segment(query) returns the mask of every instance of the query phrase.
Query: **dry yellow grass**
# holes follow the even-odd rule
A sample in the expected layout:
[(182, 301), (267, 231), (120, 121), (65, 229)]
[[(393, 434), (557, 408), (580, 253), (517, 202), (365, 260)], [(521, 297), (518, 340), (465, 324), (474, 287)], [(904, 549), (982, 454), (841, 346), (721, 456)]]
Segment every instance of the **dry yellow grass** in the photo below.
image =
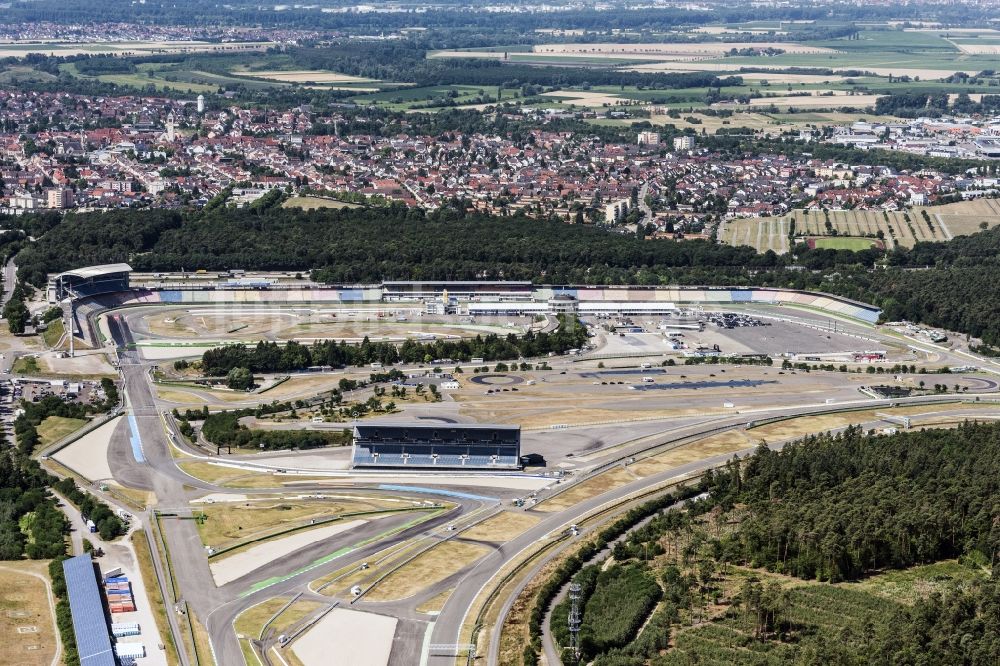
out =
[(191, 626), (193, 639), (197, 657), (194, 663), (210, 663), (212, 654), (211, 643), (209, 635), (203, 624), (194, 613), (189, 610), (188, 615)]
[(749, 438), (743, 433), (739, 431), (730, 431), (710, 436), (697, 441), (645, 459), (630, 466), (633, 473), (642, 477), (658, 473), (692, 462), (719, 455), (729, 454), (756, 445), (756, 441)]
[[(508, 423), (518, 423), (524, 428), (533, 428), (546, 427), (557, 424), (570, 424), (577, 425), (622, 422), (636, 420), (649, 420), (688, 416), (717, 414), (725, 413), (721, 408), (704, 410), (686, 409), (630, 409), (615, 410), (599, 408), (567, 407), (567, 400), (549, 402), (549, 409), (545, 409), (540, 402), (531, 401), (530, 406), (524, 406), (519, 409), (512, 405), (502, 405), (498, 399), (496, 406), (486, 404), (463, 406), (462, 411), (463, 415), (473, 416), (477, 421)], [(602, 397), (599, 402), (606, 404), (608, 398)], [(531, 413), (525, 413), (524, 409), (532, 409)], [(579, 402), (587, 402), (582, 397)]]
[[(776, 106), (785, 108), (789, 107), (804, 108), (873, 107), (881, 95), (869, 94), (850, 94), (846, 91), (827, 91), (817, 90), (808, 95), (793, 95), (755, 98), (749, 100), (747, 106), (752, 108)], [(712, 106), (726, 107), (739, 106), (729, 103), (720, 103)]]
[(178, 663), (176, 648), (169, 627), (166, 615), (166, 608), (155, 573), (149, 543), (146, 537), (146, 533), (141, 530), (133, 533), (131, 539), (142, 577), (152, 609), (158, 633), (167, 647), (165, 654), (167, 659), (168, 666), (173, 666)]
[(544, 93), (540, 96), (557, 98), (566, 104), (574, 104), (579, 106), (592, 107), (612, 106), (624, 103), (637, 104), (636, 100), (632, 100), (608, 93), (567, 90), (556, 91)]
[(418, 556), (410, 562), (391, 574), (374, 588), (365, 598), (372, 601), (388, 601), (408, 598), (458, 572), (490, 552), (489, 547), (452, 540), (441, 543)]
[(284, 82), (295, 83), (368, 83), (376, 80), (372, 79), (343, 74), (326, 70), (273, 70), (269, 71), (235, 71), (231, 73), (236, 76), (247, 76)]
[(540, 520), (537, 516), (533, 516), (522, 512), (504, 511), (476, 525), (461, 534), (464, 539), (497, 542), (506, 542), (524, 532), (536, 524)]
[[(673, 125), (679, 129), (693, 128), (699, 131), (703, 129), (709, 134), (715, 134), (719, 129), (739, 127), (755, 130), (771, 131), (777, 133), (781, 132), (785, 127), (780, 123), (764, 114), (749, 112), (736, 112), (731, 117), (726, 118), (695, 113), (684, 113), (678, 118), (673, 118), (667, 115), (655, 114), (650, 116), (649, 121), (655, 125)], [(689, 117), (697, 119), (698, 123), (687, 122)]]
[[(239, 615), (234, 623), (237, 633), (257, 639), (264, 624), (288, 602), (287, 598), (278, 597), (267, 600), (248, 609)], [(324, 604), (314, 601), (298, 600), (281, 613), (269, 627), (277, 635), (297, 622), (317, 611)]]
[(567, 490), (537, 505), (534, 510), (547, 513), (561, 511), (582, 501), (620, 487), (637, 479), (628, 469), (617, 467), (611, 470), (579, 483)]
[(270, 501), (228, 502), (196, 505), (194, 510), (205, 515), (207, 519), (199, 523), (198, 530), (204, 545), (220, 548), (306, 523), (311, 520), (326, 518), (349, 512), (381, 509), (387, 505), (376, 500), (369, 502), (354, 500), (349, 501), (329, 500), (286, 500), (277, 499)]
[(453, 588), (451, 588), (442, 592), (434, 597), (417, 606), (415, 610), (419, 613), (430, 614), (439, 613), (453, 592)]
[(156, 503), (156, 497), (153, 492), (122, 486), (118, 484), (109, 483), (108, 485), (110, 490), (113, 494), (122, 498), (126, 501), (134, 506), (143, 508), (152, 505)]
[[(385, 548), (369, 556), (367, 562), (369, 566), (365, 569), (360, 568), (361, 562), (356, 561), (311, 582), (309, 588), (327, 596), (346, 595), (350, 593), (350, 588), (357, 584), (365, 585), (374, 581), (382, 571), (390, 570), (394, 564), (413, 552), (416, 547), (413, 541), (404, 541)], [(323, 590), (318, 589), (327, 585)]]
[[(159, 398), (165, 401), (177, 404), (181, 406), (202, 405), (206, 403), (206, 398), (192, 391), (180, 389), (157, 386), (156, 391)], [(210, 400), (210, 404), (245, 401), (250, 398), (249, 394), (236, 392), (223, 392), (219, 391), (213, 392), (206, 388), (206, 395)]]
[[(986, 404), (969, 404), (957, 409), (953, 406), (944, 405), (932, 406), (916, 406), (891, 409), (868, 410), (799, 418), (768, 424), (749, 430), (747, 434), (755, 440), (761, 439), (771, 443), (845, 427), (850, 425), (874, 422), (883, 419), (879, 414), (917, 417), (928, 414), (925, 425), (937, 423), (950, 424), (964, 420), (965, 416), (972, 419), (985, 410), (997, 411), (997, 406)], [(944, 410), (957, 412), (959, 416), (935, 416), (936, 413)]]
[(307, 196), (296, 196), (288, 199), (282, 205), (283, 208), (289, 208), (296, 207), (304, 210), (352, 208), (356, 208), (361, 207), (360, 204), (345, 202), (325, 197)]
[(23, 666), (49, 666), (56, 654), (58, 638), (55, 631), (53, 614), (45, 584), (41, 579), (27, 573), (37, 574), (48, 578), (46, 561), (0, 562), (0, 664)]
[(325, 477), (296, 476), (292, 477), (281, 475), (254, 472), (197, 461), (186, 461), (178, 463), (178, 467), (186, 473), (199, 479), (231, 488), (280, 488), (285, 484), (293, 481), (299, 483), (309, 481), (325, 480)]
[(50, 416), (43, 420), (37, 427), (38, 435), (43, 446), (51, 444), (65, 437), (86, 425), (87, 421), (84, 419), (79, 419), (54, 416)]
[[(779, 217), (766, 217), (730, 220), (724, 224), (721, 242), (733, 245), (748, 245), (762, 252), (770, 248), (779, 251), (787, 251), (787, 235), (791, 221), (794, 221), (796, 236), (827, 236), (826, 221), (841, 236), (875, 236), (881, 231), (888, 247), (895, 245), (908, 248), (921, 241), (945, 241), (951, 236), (972, 234), (981, 231), (981, 223), (991, 228), (1000, 225), (1000, 203), (993, 200), (978, 200), (938, 206), (913, 208), (907, 211), (885, 212), (874, 210), (839, 210), (824, 212), (796, 210)], [(925, 210), (932, 221), (930, 227), (922, 216)]]
[(952, 40), (948, 40), (966, 55), (1000, 55), (1000, 44), (992, 44), (984, 43), (980, 44), (966, 43), (957, 43)]

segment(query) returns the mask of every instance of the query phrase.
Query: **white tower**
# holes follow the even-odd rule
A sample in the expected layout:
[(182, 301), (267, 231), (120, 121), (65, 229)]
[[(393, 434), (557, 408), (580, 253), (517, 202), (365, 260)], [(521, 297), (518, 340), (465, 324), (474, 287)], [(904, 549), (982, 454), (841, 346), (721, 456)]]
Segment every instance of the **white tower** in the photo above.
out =
[(167, 142), (173, 143), (176, 137), (175, 130), (175, 118), (172, 110), (168, 115), (166, 121), (166, 138)]
[(203, 95), (199, 94), (197, 98), (197, 112), (200, 114), (204, 113), (205, 107), (205, 100)]

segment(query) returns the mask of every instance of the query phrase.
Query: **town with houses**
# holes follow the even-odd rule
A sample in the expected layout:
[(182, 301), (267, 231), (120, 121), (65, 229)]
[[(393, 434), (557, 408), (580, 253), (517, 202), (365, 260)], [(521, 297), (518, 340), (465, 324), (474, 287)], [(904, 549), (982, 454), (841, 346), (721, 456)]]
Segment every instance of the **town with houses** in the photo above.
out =
[[(339, 132), (343, 120), (336, 112), (319, 115), (306, 104), (289, 110), (257, 110), (235, 107), (208, 109), (204, 98), (177, 100), (135, 96), (88, 98), (71, 94), (1, 91), (0, 210), (15, 214), (41, 209), (105, 210), (127, 207), (172, 208), (203, 205), (222, 193), (229, 204), (247, 205), (274, 189), (339, 198), (348, 202), (383, 204), (394, 201), (432, 209), (453, 198), (463, 198), (482, 211), (500, 214), (557, 215), (572, 223), (631, 223), (630, 211), (643, 206), (649, 233), (699, 236), (714, 222), (727, 218), (781, 215), (794, 208), (893, 210), (991, 194), (998, 179), (978, 173), (955, 176), (929, 171), (898, 173), (887, 167), (844, 164), (810, 157), (761, 154), (728, 160), (699, 145), (697, 136), (685, 135), (662, 141), (658, 132), (640, 132), (631, 143), (608, 143), (595, 136), (546, 131), (544, 121), (521, 143), (498, 135), (447, 133), (437, 136), (400, 133), (390, 137)], [(1000, 158), (1000, 121), (975, 123), (916, 120), (901, 126), (859, 122), (828, 137), (830, 142), (936, 153), (958, 146), (963, 150), (995, 149)]]

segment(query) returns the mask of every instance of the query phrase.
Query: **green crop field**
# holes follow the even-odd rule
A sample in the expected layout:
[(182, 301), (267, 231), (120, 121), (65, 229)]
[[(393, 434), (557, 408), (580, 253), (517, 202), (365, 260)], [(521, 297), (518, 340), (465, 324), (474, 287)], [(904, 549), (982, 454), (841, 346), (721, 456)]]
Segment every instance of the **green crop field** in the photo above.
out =
[(814, 242), (816, 248), (825, 249), (843, 249), (855, 251), (863, 250), (871, 248), (873, 244), (873, 239), (848, 237), (820, 237), (809, 239)]

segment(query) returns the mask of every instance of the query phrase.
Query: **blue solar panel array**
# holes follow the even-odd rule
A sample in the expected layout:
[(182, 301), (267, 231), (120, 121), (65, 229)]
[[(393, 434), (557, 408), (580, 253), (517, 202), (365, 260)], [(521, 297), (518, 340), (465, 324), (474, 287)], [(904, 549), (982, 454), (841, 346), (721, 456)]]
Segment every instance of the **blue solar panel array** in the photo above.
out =
[(115, 655), (113, 651), (102, 598), (98, 585), (93, 562), (90, 555), (86, 554), (64, 560), (63, 565), (77, 647), (81, 666), (117, 666)]

